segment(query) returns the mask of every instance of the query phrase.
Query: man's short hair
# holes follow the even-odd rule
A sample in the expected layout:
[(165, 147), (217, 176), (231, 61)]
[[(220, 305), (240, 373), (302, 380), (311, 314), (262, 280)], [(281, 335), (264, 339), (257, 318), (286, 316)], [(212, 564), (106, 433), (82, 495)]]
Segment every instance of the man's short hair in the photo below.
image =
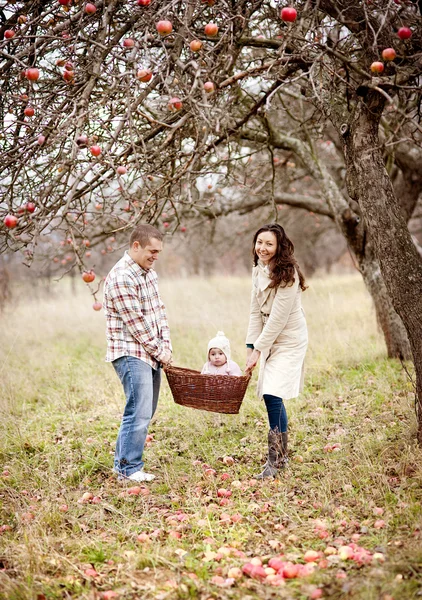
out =
[(130, 237), (130, 246), (132, 246), (135, 241), (138, 241), (143, 248), (145, 248), (149, 241), (153, 238), (163, 241), (164, 236), (158, 229), (151, 225), (147, 224), (139, 224), (133, 231)]

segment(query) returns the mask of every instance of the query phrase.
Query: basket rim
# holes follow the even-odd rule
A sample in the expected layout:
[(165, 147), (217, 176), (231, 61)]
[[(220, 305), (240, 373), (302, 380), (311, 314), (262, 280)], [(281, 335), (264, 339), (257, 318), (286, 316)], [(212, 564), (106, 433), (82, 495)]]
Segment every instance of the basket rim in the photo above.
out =
[[(176, 371), (180, 372), (180, 371), (188, 373), (192, 375), (199, 375), (202, 377), (208, 377), (206, 378), (213, 377), (211, 378), (218, 377), (222, 377), (226, 378), (228, 375), (220, 374), (203, 374), (197, 370), (185, 367), (181, 367), (173, 365), (165, 365), (163, 368), (164, 372), (168, 372), (171, 373), (171, 371)], [(240, 376), (233, 376), (237, 379), (250, 379), (253, 373), (249, 372), (250, 373), (245, 373)]]

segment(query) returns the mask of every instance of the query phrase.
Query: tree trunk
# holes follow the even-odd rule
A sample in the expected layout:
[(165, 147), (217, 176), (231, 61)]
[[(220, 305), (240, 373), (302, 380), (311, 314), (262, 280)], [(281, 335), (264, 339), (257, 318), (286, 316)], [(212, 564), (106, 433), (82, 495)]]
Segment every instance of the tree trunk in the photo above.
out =
[(379, 263), (367, 247), (364, 255), (360, 257), (359, 264), (359, 269), (362, 275), (365, 285), (371, 296), (373, 301), (378, 324), (383, 334), (387, 349), (387, 354), (389, 358), (397, 358), (405, 360), (412, 360), (412, 354), (406, 331), (402, 321), (394, 308), (382, 276)]
[(418, 420), (418, 441), (422, 446), (422, 264), (407, 227), (406, 222), (385, 167), (380, 147), (378, 128), (385, 101), (383, 96), (376, 91), (366, 89), (364, 101), (360, 101), (351, 119), (350, 125), (342, 130), (345, 143), (345, 155), (347, 167), (347, 181), (350, 195), (358, 202), (377, 257), (380, 264), (382, 275), (395, 309), (401, 318), (406, 329), (412, 353), (416, 376), (416, 405)]

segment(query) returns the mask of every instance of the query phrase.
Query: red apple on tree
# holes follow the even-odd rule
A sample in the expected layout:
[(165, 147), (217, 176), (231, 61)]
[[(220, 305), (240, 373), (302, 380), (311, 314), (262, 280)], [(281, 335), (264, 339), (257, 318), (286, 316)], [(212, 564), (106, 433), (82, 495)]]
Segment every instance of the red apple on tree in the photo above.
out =
[(123, 47), (130, 48), (134, 47), (135, 43), (135, 41), (131, 38), (125, 38), (123, 42)]
[(83, 148), (84, 146), (85, 148), (88, 143), (88, 136), (83, 134), (76, 139), (76, 143), (79, 147)]
[(152, 0), (137, 0), (137, 4), (140, 6), (145, 7), (150, 5), (151, 1)]
[(159, 34), (163, 36), (167, 35), (171, 33), (173, 29), (172, 23), (170, 21), (166, 20), (160, 20), (160, 21), (156, 23), (156, 29)]
[(199, 40), (192, 40), (190, 43), (190, 48), (192, 52), (199, 52), (201, 49), (203, 45), (203, 43)]
[(43, 145), (45, 141), (45, 139), (46, 139), (44, 135), (39, 135), (37, 141), (37, 142), (39, 145)]
[(208, 81), (204, 83), (204, 88), (205, 92), (210, 93), (214, 92), (215, 88), (214, 83), (210, 81)]
[(293, 22), (296, 20), (297, 16), (297, 12), (295, 8), (291, 7), (284, 7), (281, 11), (280, 15), (282, 20), (286, 22)]
[(34, 108), (31, 106), (27, 106), (24, 110), (24, 112), (25, 116), (30, 117), (34, 116), (35, 112)]
[(218, 26), (214, 23), (210, 22), (205, 26), (204, 31), (205, 35), (206, 35), (209, 37), (213, 37), (217, 35), (218, 31)]
[(94, 302), (92, 306), (93, 310), (98, 311), (100, 311), (102, 308), (102, 303), (97, 301), (95, 302)]
[(397, 34), (398, 36), (401, 40), (406, 40), (411, 38), (412, 36), (412, 32), (410, 28), (406, 27), (402, 27), (398, 30)]
[(85, 7), (85, 12), (88, 14), (93, 14), (95, 13), (97, 9), (95, 5), (91, 3), (87, 3)]
[(18, 220), (16, 216), (9, 214), (4, 218), (4, 224), (7, 228), (12, 229), (16, 227), (18, 223)]
[(168, 105), (169, 110), (175, 112), (181, 109), (183, 105), (182, 101), (177, 97), (174, 97), (170, 99)]
[(11, 39), (15, 36), (15, 32), (12, 30), (9, 29), (4, 31), (4, 38), (7, 39)]
[(40, 74), (39, 69), (34, 67), (31, 67), (25, 70), (25, 76), (28, 80), (33, 81), (37, 81), (39, 78)]
[(36, 205), (32, 202), (28, 202), (25, 206), (25, 210), (30, 213), (34, 213), (35, 209), (36, 209)]
[(98, 145), (94, 145), (90, 147), (90, 151), (93, 156), (98, 157), (101, 153), (101, 149)]
[(64, 6), (68, 6), (70, 4), (71, 0), (58, 0), (60, 5)]
[(95, 279), (95, 274), (93, 270), (89, 270), (91, 271), (84, 271), (82, 275), (82, 278), (84, 282), (89, 283), (93, 282)]
[(127, 173), (127, 168), (125, 166), (121, 165), (117, 167), (117, 171), (116, 169), (118, 175), (123, 175)]
[(74, 80), (74, 72), (69, 70), (64, 70), (63, 73), (63, 77), (65, 81), (69, 82), (73, 82)]
[(137, 78), (142, 82), (149, 82), (152, 78), (153, 75), (150, 69), (139, 69), (137, 73)]
[(371, 64), (370, 68), (373, 73), (382, 73), (384, 70), (384, 65), (383, 63), (379, 61), (376, 61)]
[(391, 61), (395, 59), (397, 55), (396, 54), (396, 50), (395, 52), (394, 48), (387, 48), (382, 51), (382, 58), (387, 61)]

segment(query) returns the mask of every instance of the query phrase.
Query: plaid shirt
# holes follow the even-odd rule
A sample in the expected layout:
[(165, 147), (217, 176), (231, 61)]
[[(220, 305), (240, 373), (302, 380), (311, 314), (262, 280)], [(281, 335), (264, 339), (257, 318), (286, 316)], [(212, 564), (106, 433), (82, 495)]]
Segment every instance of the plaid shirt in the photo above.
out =
[(145, 270), (136, 263), (126, 252), (109, 273), (105, 282), (103, 303), (106, 317), (107, 350), (106, 361), (111, 362), (122, 356), (135, 356), (154, 368), (158, 368), (159, 363), (166, 349), (171, 351), (170, 333), (164, 305), (161, 300), (158, 289), (158, 277), (154, 270)]

